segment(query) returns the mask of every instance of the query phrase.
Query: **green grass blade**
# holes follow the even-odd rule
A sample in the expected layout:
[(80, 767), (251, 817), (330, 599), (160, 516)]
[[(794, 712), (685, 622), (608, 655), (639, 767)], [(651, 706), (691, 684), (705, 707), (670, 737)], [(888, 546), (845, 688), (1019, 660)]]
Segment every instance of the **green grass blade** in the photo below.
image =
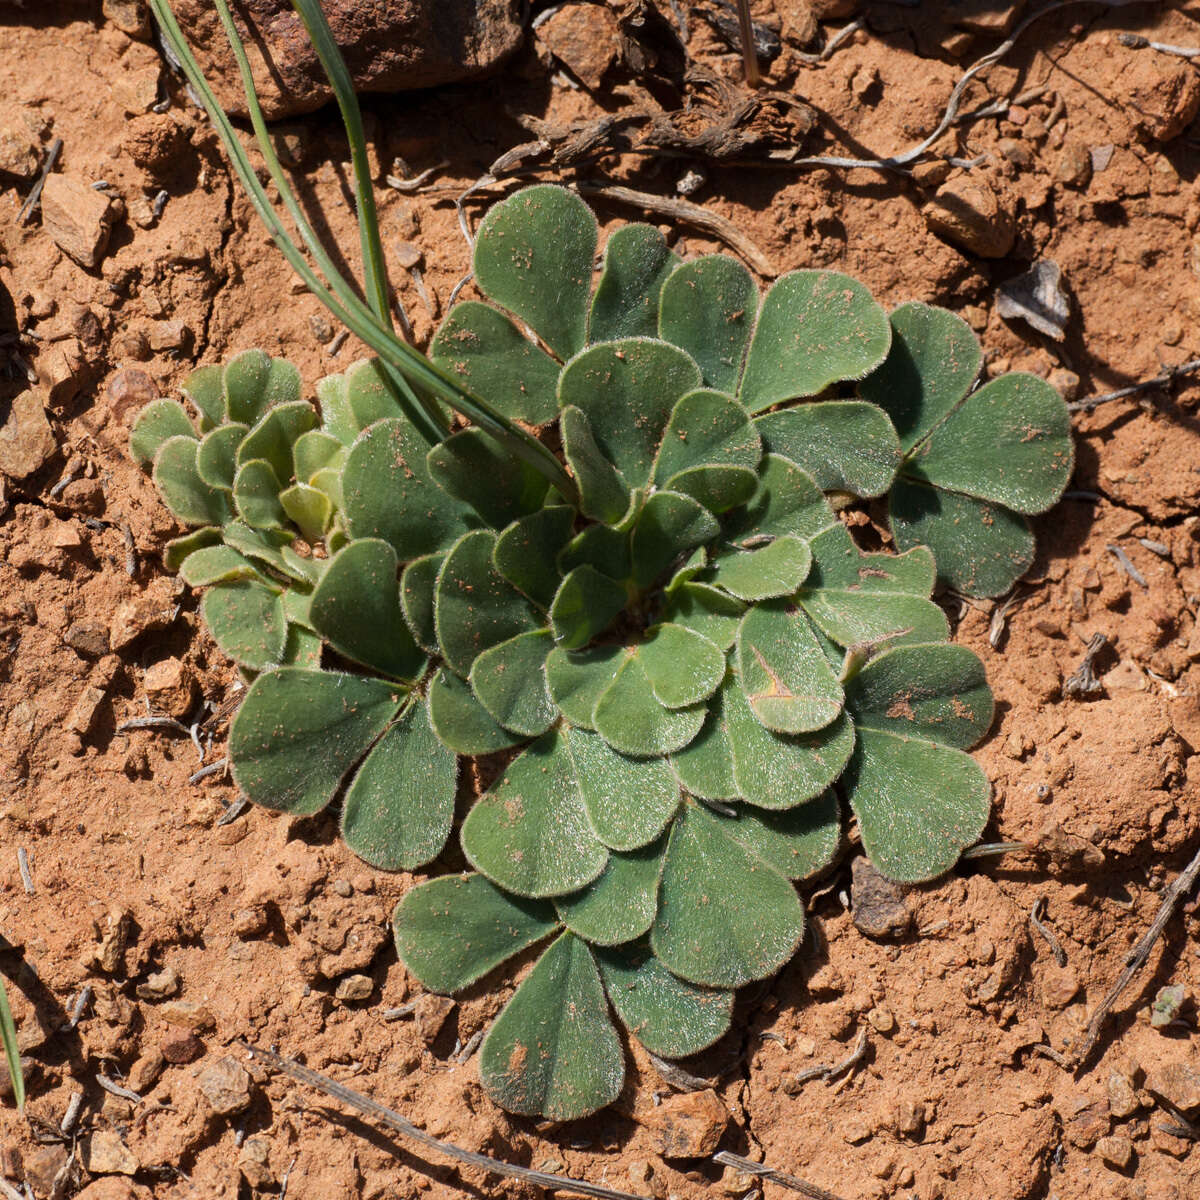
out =
[(12, 1085), (13, 1093), (18, 1109), (23, 1110), (25, 1103), (25, 1087), (18, 1046), (15, 1024), (9, 1004), (4, 981), (0, 978), (0, 1033)]
[[(385, 362), (413, 383), (445, 397), (461, 414), (508, 445), (512, 452), (537, 470), (573, 505), (577, 505), (577, 490), (572, 479), (548, 448), (504, 417), (483, 400), (469, 392), (449, 373), (434, 365), (419, 352), (379, 324), (375, 316), (340, 277), (337, 294), (320, 279), (299, 250), (272, 207), (229, 120), (204, 77), (171, 10), (169, 0), (149, 0), (162, 33), (211, 120), (256, 211), (289, 264), (330, 312)], [(418, 414), (418, 428), (428, 429)]]

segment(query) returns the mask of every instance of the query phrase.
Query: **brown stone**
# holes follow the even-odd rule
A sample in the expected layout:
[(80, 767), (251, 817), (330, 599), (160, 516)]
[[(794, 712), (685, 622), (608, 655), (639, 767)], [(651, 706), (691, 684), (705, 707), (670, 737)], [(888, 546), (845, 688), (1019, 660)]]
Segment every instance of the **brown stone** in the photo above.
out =
[(152, 664), (145, 673), (144, 682), (147, 696), (155, 710), (177, 719), (182, 719), (190, 712), (195, 702), (197, 691), (197, 684), (192, 668), (173, 656)]
[(1041, 976), (1041, 993), (1043, 1002), (1049, 1009), (1060, 1010), (1066, 1008), (1078, 993), (1080, 985), (1076, 972), (1069, 966), (1059, 967), (1055, 962), (1045, 968)]
[(69, 1155), (65, 1146), (59, 1145), (34, 1146), (26, 1154), (24, 1160), (24, 1178), (39, 1197), (51, 1195), (60, 1172), (66, 1167)]
[(656, 1151), (666, 1158), (688, 1158), (707, 1157), (714, 1153), (728, 1124), (729, 1114), (714, 1090), (707, 1090), (666, 1096), (647, 1116), (645, 1123), (653, 1138)]
[(160, 1001), (176, 995), (180, 989), (181, 983), (178, 971), (168, 965), (160, 972), (152, 974), (143, 981), (137, 984), (135, 989), (137, 996), (141, 999), (149, 1001)]
[(126, 1178), (117, 1176), (107, 1176), (93, 1182), (76, 1195), (75, 1200), (152, 1200), (150, 1190)]
[(26, 180), (36, 175), (40, 158), (36, 134), (30, 115), (18, 105), (10, 103), (0, 103), (0, 176), (6, 175)]
[(1134, 55), (1120, 77), (1121, 93), (1140, 135), (1161, 142), (1167, 142), (1179, 136), (1200, 111), (1200, 76), (1190, 64), (1168, 65), (1170, 60), (1162, 56), (1142, 52)]
[(227, 1055), (207, 1068), (198, 1076), (197, 1084), (212, 1110), (219, 1115), (228, 1116), (244, 1111), (251, 1104), (251, 1077), (243, 1066)]
[(972, 254), (987, 258), (1003, 257), (1011, 249), (1015, 238), (1015, 224), (1010, 214), (1002, 208), (994, 190), (985, 179), (960, 176), (948, 180), (926, 204), (923, 213), (926, 223), (933, 232)]
[(1086, 188), (1091, 179), (1093, 170), (1091, 155), (1088, 148), (1084, 143), (1069, 139), (1063, 146), (1055, 173), (1057, 181), (1067, 186), (1081, 189)]
[(1110, 1130), (1110, 1118), (1106, 1101), (1096, 1101), (1089, 1097), (1081, 1096), (1069, 1104), (1064, 1115), (1064, 1133), (1070, 1143), (1078, 1148), (1089, 1149), (1101, 1138), (1107, 1136)]
[(58, 447), (46, 415), (44, 404), (36, 393), (26, 389), (12, 400), (7, 416), (0, 426), (0, 473), (14, 479), (22, 479), (38, 471), (53, 455)]
[(104, 690), (89, 683), (83, 688), (66, 720), (66, 727), (83, 737), (89, 732), (97, 711), (105, 698)]
[(80, 1139), (80, 1158), (85, 1169), (94, 1174), (111, 1174), (134, 1175), (139, 1168), (138, 1160), (116, 1132), (109, 1130), (98, 1130)]
[(192, 1001), (176, 1000), (163, 1004), (158, 1010), (159, 1015), (170, 1024), (196, 1032), (207, 1032), (215, 1029), (216, 1023), (212, 1013), (203, 1005)]
[(169, 1032), (160, 1042), (160, 1050), (163, 1057), (167, 1062), (179, 1065), (193, 1062), (204, 1053), (204, 1045), (194, 1034), (182, 1030)]
[(1182, 1046), (1179, 1050), (1172, 1049), (1170, 1043), (1165, 1043), (1160, 1061), (1148, 1069), (1145, 1084), (1146, 1089), (1162, 1097), (1184, 1112), (1200, 1109), (1200, 1056), (1196, 1052), (1186, 1053)]
[(854, 15), (859, 6), (859, 0), (808, 0), (808, 4), (814, 15), (818, 20), (842, 19)]
[(993, 37), (1000, 37), (1009, 33), (1024, 5), (1024, 0), (1016, 0), (1010, 3), (999, 3), (995, 0), (962, 0), (951, 9), (954, 25), (970, 33), (983, 34)]
[(121, 140), (121, 148), (136, 164), (155, 178), (160, 178), (177, 162), (188, 146), (188, 138), (183, 129), (170, 114), (145, 113), (134, 117), (125, 124)]
[(1097, 1142), (1095, 1149), (1100, 1158), (1107, 1164), (1119, 1170), (1123, 1170), (1130, 1165), (1133, 1155), (1133, 1148), (1131, 1140), (1126, 1136), (1119, 1134), (1099, 1138)]
[(449, 1015), (455, 1007), (455, 1001), (451, 998), (426, 992), (414, 1000), (414, 1022), (419, 1037), (427, 1045), (435, 1041)]
[(124, 368), (115, 373), (105, 389), (109, 413), (121, 422), (128, 423), (147, 404), (159, 398), (158, 387), (146, 372), (136, 368)]
[[(523, 35), (520, 0), (381, 0), (367, 5), (358, 0), (325, 0), (322, 6), (359, 91), (386, 92), (424, 88), (476, 78), (496, 68), (519, 47)], [(316, 110), (333, 98), (311, 43), (288, 0), (249, 0), (238, 8), (239, 23), (250, 18), (256, 27), (245, 41), (256, 88), (268, 119)], [(245, 95), (235, 61), (210, 0), (177, 0), (173, 9), (199, 60), (200, 69), (228, 110), (245, 115)]]
[(103, 256), (113, 221), (112, 201), (108, 196), (76, 178), (51, 173), (44, 186), (41, 201), (43, 229), (61, 249), (79, 264), (87, 268), (95, 267)]
[(161, 1075), (165, 1067), (165, 1058), (159, 1050), (151, 1048), (139, 1057), (129, 1069), (126, 1082), (131, 1090), (139, 1094), (145, 1094), (151, 1090)]
[(1133, 1079), (1127, 1074), (1118, 1070), (1113, 1070), (1109, 1076), (1107, 1088), (1110, 1113), (1117, 1119), (1125, 1119), (1136, 1113), (1139, 1107), (1137, 1092)]
[(878, 872), (865, 857), (859, 856), (852, 860), (851, 900), (854, 924), (862, 932), (875, 939), (899, 938), (907, 932), (912, 922), (912, 913), (905, 900), (904, 890)]
[(360, 1002), (369, 999), (374, 989), (374, 983), (370, 977), (362, 974), (352, 974), (342, 978), (338, 983), (335, 990), (335, 997), (344, 1002)]
[(548, 20), (537, 26), (536, 38), (588, 88), (597, 88), (616, 58), (618, 50), (618, 29), (616, 16), (610, 8), (589, 4), (561, 6)]
[[(132, 915), (128, 909), (120, 906), (113, 906), (108, 911), (97, 933), (98, 946), (95, 956), (95, 963), (100, 970), (107, 974), (123, 974), (125, 969), (125, 952), (127, 948), (132, 921)], [(77, 731), (82, 734), (86, 729)], [(70, 728), (77, 727), (71, 723)]]
[(141, 594), (121, 604), (113, 615), (110, 630), (110, 643), (113, 650), (120, 650), (148, 631), (165, 629), (173, 620), (178, 610), (172, 582), (162, 577), (152, 580)]
[(102, 12), (106, 20), (127, 36), (140, 40), (148, 40), (150, 35), (150, 15), (147, 0), (103, 0)]
[(64, 642), (83, 657), (93, 659), (101, 658), (110, 651), (108, 630), (104, 626), (80, 622), (76, 622), (69, 626), (63, 635)]
[(260, 1191), (272, 1187), (276, 1181), (269, 1162), (270, 1143), (265, 1137), (250, 1137), (245, 1140), (238, 1158), (238, 1166), (243, 1177), (251, 1188)]

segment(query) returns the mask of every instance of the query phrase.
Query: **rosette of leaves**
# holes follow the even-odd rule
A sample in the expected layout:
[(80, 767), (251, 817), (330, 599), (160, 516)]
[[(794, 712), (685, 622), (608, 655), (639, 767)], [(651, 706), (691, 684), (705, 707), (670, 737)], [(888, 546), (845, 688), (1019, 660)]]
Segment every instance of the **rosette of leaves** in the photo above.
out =
[(340, 799), (343, 832), (350, 847), (376, 866), (413, 868), (437, 857), (451, 828), (458, 756), (500, 755), (497, 780), (466, 813), (460, 840), (472, 872), (415, 886), (398, 907), (393, 925), (401, 959), (426, 987), (455, 992), (540, 942), (547, 945), (483, 1042), (480, 1073), (490, 1094), (508, 1110), (565, 1119), (591, 1112), (616, 1098), (624, 1071), (614, 1017), (655, 1053), (675, 1058), (702, 1050), (728, 1028), (734, 989), (775, 972), (793, 955), (805, 928), (795, 883), (829, 867), (842, 844), (843, 800), (875, 865), (895, 880), (927, 880), (948, 870), (985, 827), (990, 787), (966, 750), (987, 731), (993, 706), (979, 659), (947, 641), (946, 617), (932, 600), (934, 557), (922, 547), (897, 555), (861, 553), (824, 494), (881, 495), (904, 457), (884, 410), (854, 394), (855, 384), (886, 363), (894, 337), (887, 316), (856, 281), (832, 272), (798, 272), (780, 279), (762, 300), (744, 268), (721, 256), (679, 264), (654, 228), (632, 225), (611, 236), (594, 292), (595, 219), (571, 192), (536, 186), (493, 208), (480, 229), (473, 266), (486, 302), (454, 307), (434, 340), (434, 361), (507, 418), (556, 428), (577, 494), (572, 503), (482, 428), (462, 428), (430, 447), (381, 389), (373, 406), (345, 404), (346, 381), (318, 388), (336, 498), (305, 617), (325, 648), (322, 663), (265, 670), (251, 685), (229, 736), (234, 776), (251, 801), (301, 815)]

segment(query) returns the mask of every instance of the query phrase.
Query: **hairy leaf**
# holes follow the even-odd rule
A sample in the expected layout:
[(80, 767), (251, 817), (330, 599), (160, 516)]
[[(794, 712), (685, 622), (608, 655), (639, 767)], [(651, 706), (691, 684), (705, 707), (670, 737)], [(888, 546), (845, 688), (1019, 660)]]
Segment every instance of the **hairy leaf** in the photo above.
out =
[(549, 487), (542, 475), (524, 461), (515, 458), (508, 449), (482, 430), (470, 428), (453, 434), (427, 452), (427, 468), (430, 476), (447, 494), (467, 503), (488, 525), (501, 530), (511, 522), (540, 509)]
[(444, 667), (436, 672), (429, 686), (428, 697), (430, 724), (440, 741), (451, 750), (461, 754), (474, 756), (494, 753), (525, 741), (525, 737), (502, 728), (480, 703), (466, 682)]
[(130, 453), (138, 464), (144, 467), (152, 464), (162, 446), (171, 438), (182, 437), (195, 441), (197, 436), (191, 421), (180, 403), (170, 399), (158, 399), (141, 409), (134, 423), (130, 438)]
[(610, 685), (625, 659), (625, 652), (622, 646), (605, 645), (572, 653), (561, 647), (553, 649), (545, 662), (548, 689), (553, 700), (565, 717), (573, 724), (587, 730), (594, 729), (593, 719), (595, 708), (600, 698)]
[(555, 641), (565, 650), (581, 649), (597, 634), (605, 630), (624, 608), (628, 598), (625, 588), (591, 566), (585, 564), (572, 569), (562, 581), (552, 603), (549, 614)]
[(772, 812), (748, 806), (740, 807), (736, 818), (727, 823), (727, 832), (753, 853), (792, 880), (808, 879), (829, 867), (833, 863), (841, 842), (840, 808), (837, 797), (831, 789), (814, 798), (786, 811)]
[(317, 416), (309, 404), (300, 401), (273, 407), (245, 436), (237, 450), (237, 462), (239, 466), (254, 460), (263, 460), (269, 463), (280, 488), (286, 487), (291, 480), (294, 472), (292, 449), (295, 442), (301, 435), (314, 429), (317, 423)]
[(567, 404), (561, 411), (560, 431), (563, 439), (563, 452), (579, 490), (581, 513), (595, 520), (610, 523), (618, 522), (629, 506), (629, 490), (617, 469), (605, 455), (595, 437), (590, 420), (581, 408)]
[(430, 727), (423, 701), (412, 704), (371, 749), (345, 794), (340, 829), (348, 848), (371, 865), (382, 870), (413, 870), (435, 859), (447, 842), (454, 814), (457, 774), (457, 757), (437, 740)]
[(238, 449), (249, 430), (246, 426), (239, 424), (227, 424), (215, 428), (204, 436), (197, 451), (196, 466), (201, 479), (211, 487), (231, 493), (238, 466), (237, 455)]
[(476, 696), (494, 719), (507, 730), (527, 736), (536, 736), (545, 732), (559, 714), (547, 691), (544, 670), (546, 657), (554, 645), (550, 630), (540, 629), (520, 634), (485, 651), (476, 658), (470, 671), (470, 684)]
[(287, 625), (278, 589), (251, 579), (215, 584), (205, 592), (201, 604), (201, 613), (206, 625), (223, 653), (241, 665), (252, 670), (263, 670), (281, 663), (286, 641)]
[(579, 892), (556, 898), (554, 902), (559, 916), (568, 929), (593, 945), (612, 946), (628, 942), (640, 937), (650, 928), (656, 913), (659, 872), (665, 845), (657, 844), (627, 853), (612, 853), (601, 876)]
[(299, 372), (294, 365), (284, 360), (271, 358), (261, 350), (256, 349), (246, 351), (236, 356), (225, 365), (223, 375), (226, 417), (231, 421), (253, 426), (275, 405), (292, 403), (300, 400), (302, 388)]
[(704, 506), (689, 496), (665, 490), (650, 495), (637, 516), (630, 535), (630, 552), (633, 582), (640, 588), (649, 587), (684, 555), (712, 540), (721, 529), (716, 520)]
[(616, 750), (636, 756), (664, 755), (682, 748), (695, 737), (704, 722), (704, 704), (699, 703), (673, 710), (666, 709), (657, 699), (640, 656), (636, 650), (629, 650), (609, 685), (596, 703), (593, 720), (597, 732)]
[(724, 554), (715, 563), (713, 582), (728, 593), (744, 601), (758, 601), (790, 595), (798, 589), (808, 574), (813, 560), (808, 542), (792, 535), (782, 535), (764, 546), (749, 550)]
[(540, 607), (549, 609), (561, 580), (561, 573), (557, 565), (558, 558), (571, 536), (575, 514), (573, 509), (564, 505), (551, 505), (513, 522), (498, 536), (493, 553), (493, 564), (505, 579)]
[(659, 297), (665, 280), (678, 264), (678, 258), (667, 246), (662, 233), (655, 227), (644, 224), (629, 224), (613, 232), (607, 240), (602, 271), (591, 302), (588, 339), (591, 343), (633, 336), (653, 336), (657, 334)]
[(439, 654), (435, 625), (434, 610), (436, 581), (446, 555), (441, 553), (433, 553), (414, 559), (404, 568), (400, 581), (400, 602), (406, 622), (418, 645), (430, 655)]
[(664, 623), (651, 627), (637, 652), (656, 699), (667, 708), (676, 709), (695, 704), (712, 696), (725, 675), (725, 658), (721, 648), (699, 633), (679, 625)]
[(168, 507), (176, 518), (187, 525), (222, 525), (232, 514), (224, 492), (207, 485), (197, 471), (197, 454), (199, 443), (194, 436), (177, 435), (168, 438), (158, 447), (153, 473), (154, 482)]
[(587, 945), (568, 931), (551, 944), (498, 1017), (480, 1048), (480, 1078), (491, 1099), (509, 1112), (571, 1121), (591, 1114), (616, 1099), (624, 1080), (624, 1057), (611, 1020), (597, 968)]

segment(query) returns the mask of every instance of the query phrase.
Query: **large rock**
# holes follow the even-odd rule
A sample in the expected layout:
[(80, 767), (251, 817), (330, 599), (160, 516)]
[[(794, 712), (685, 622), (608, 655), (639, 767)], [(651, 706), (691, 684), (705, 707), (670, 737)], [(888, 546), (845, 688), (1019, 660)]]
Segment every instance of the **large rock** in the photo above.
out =
[[(360, 92), (387, 92), (416, 89), (475, 78), (491, 71), (519, 47), (523, 33), (518, 0), (344, 0), (325, 0), (322, 6)], [(313, 111), (332, 99), (317, 57), (290, 0), (247, 0), (237, 6), (237, 18), (245, 36), (244, 19), (254, 20), (254, 34), (244, 38), (261, 104), (269, 119)], [(173, 9), (221, 103), (230, 111), (245, 115), (245, 98), (236, 65), (211, 0), (177, 0)]]

